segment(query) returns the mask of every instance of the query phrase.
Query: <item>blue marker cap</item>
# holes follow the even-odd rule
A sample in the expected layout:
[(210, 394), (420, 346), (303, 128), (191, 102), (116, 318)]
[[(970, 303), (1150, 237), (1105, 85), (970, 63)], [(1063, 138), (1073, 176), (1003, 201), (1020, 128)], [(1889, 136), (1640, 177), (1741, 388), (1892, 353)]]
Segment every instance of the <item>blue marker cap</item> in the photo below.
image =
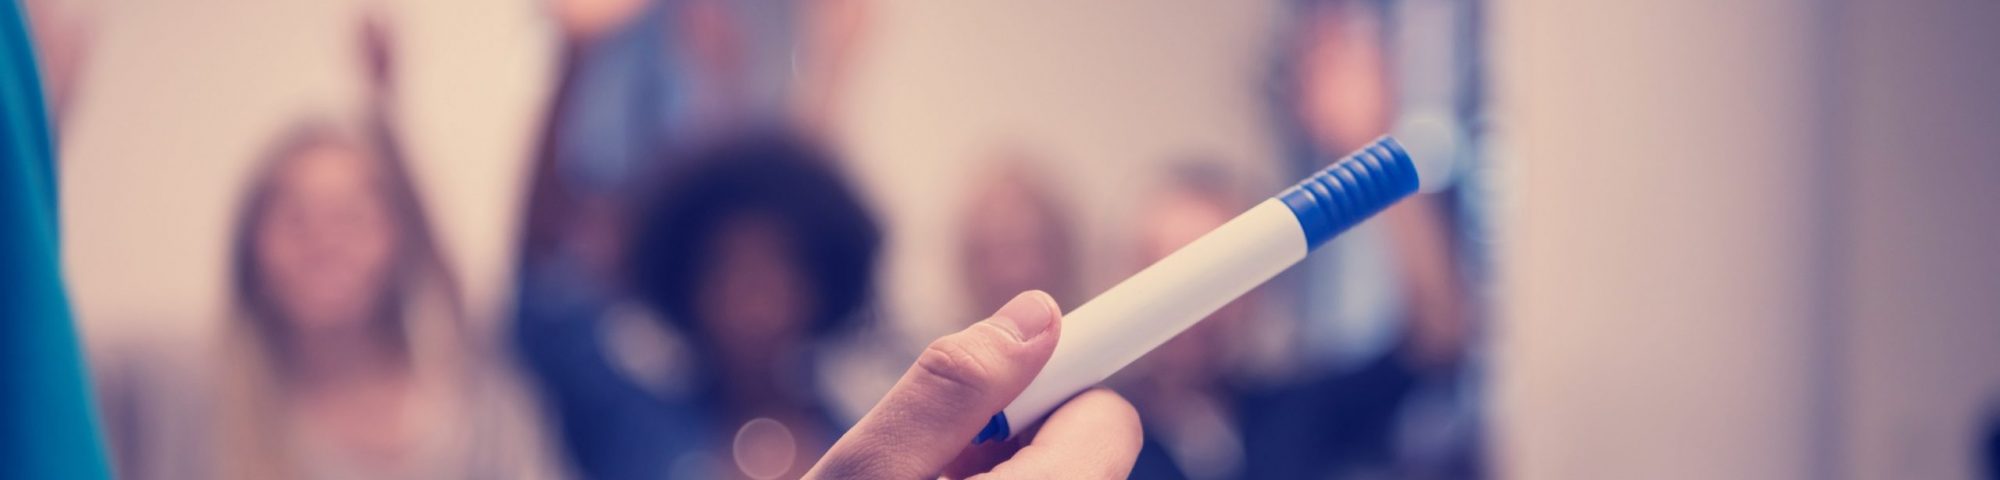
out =
[(1415, 191), (1419, 187), (1417, 171), (1407, 151), (1393, 138), (1384, 136), (1277, 195), (1296, 217), (1304, 233), (1308, 250), (1314, 248)]
[(1011, 429), (1007, 420), (1004, 412), (994, 414), (989, 420), (989, 423), (977, 434), (972, 443), (977, 444), (992, 440), (1004, 439), (1011, 436)]

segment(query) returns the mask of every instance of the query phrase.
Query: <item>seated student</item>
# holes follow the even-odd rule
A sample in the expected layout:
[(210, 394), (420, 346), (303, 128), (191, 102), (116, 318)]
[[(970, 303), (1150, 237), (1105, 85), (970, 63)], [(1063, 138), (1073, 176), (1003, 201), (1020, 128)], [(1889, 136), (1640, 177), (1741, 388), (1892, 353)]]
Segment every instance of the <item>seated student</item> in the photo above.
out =
[(455, 282), (434, 237), (412, 179), (382, 129), (331, 123), (304, 123), (284, 135), (271, 147), (249, 185), (234, 234), (231, 279), (237, 314), (226, 322), (217, 401), (220, 441), (214, 446), (215, 472), (226, 478), (546, 478), (557, 473), (545, 456), (533, 414), (484, 350), (468, 339)]
[(828, 153), (794, 135), (773, 129), (729, 135), (696, 150), (654, 190), (658, 195), (640, 208), (629, 253), (633, 289), (659, 312), (670, 328), (683, 334), (693, 354), (695, 381), (686, 408), (699, 413), (683, 416), (696, 424), (675, 429), (693, 440), (691, 451), (665, 453), (679, 464), (673, 472), (704, 478), (731, 476), (768, 478), (800, 476), (847, 426), (833, 419), (814, 370), (816, 349), (858, 323), (872, 292), (880, 233), (872, 217), (842, 177)]

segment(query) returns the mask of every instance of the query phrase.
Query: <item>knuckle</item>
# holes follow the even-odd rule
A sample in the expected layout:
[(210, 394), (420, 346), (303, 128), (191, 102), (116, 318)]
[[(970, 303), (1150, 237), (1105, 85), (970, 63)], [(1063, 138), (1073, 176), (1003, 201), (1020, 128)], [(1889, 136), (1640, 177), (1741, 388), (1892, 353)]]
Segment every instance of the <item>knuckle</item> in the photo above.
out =
[(940, 389), (938, 393), (956, 398), (972, 398), (983, 394), (993, 378), (993, 368), (983, 360), (965, 340), (957, 336), (949, 336), (935, 341), (928, 345), (916, 361), (916, 366), (933, 384), (934, 388)]

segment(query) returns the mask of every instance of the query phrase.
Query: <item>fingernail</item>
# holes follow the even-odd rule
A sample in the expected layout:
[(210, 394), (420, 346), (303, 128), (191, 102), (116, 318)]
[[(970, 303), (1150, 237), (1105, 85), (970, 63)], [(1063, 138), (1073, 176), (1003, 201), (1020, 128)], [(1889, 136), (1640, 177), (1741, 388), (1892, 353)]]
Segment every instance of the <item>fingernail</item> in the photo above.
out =
[(993, 317), (993, 321), (1002, 326), (1010, 328), (1017, 334), (1017, 338), (1024, 342), (1035, 338), (1048, 329), (1058, 314), (1054, 302), (1047, 294), (1040, 291), (1029, 291), (1018, 295), (1001, 308)]

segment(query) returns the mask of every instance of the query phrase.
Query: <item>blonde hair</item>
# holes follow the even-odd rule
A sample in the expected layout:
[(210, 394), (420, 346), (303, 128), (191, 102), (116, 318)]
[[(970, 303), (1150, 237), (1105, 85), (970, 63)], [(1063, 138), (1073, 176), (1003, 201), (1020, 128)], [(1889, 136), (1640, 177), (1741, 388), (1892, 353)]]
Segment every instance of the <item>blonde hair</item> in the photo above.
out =
[(233, 313), (224, 326), (220, 388), (217, 472), (220, 478), (262, 479), (299, 477), (298, 460), (288, 445), (284, 406), (290, 362), (282, 343), (290, 333), (264, 286), (254, 239), (268, 214), (267, 205), (280, 186), (277, 178), (307, 151), (328, 146), (357, 150), (373, 163), (380, 194), (386, 197), (397, 236), (395, 265), (377, 295), (373, 332), (387, 336), (402, 364), (411, 369), (418, 384), (456, 388), (465, 377), (467, 345), (461, 302), (456, 282), (434, 238), (415, 186), (385, 127), (372, 119), (344, 123), (315, 119), (298, 122), (265, 151), (242, 199), (232, 242), (231, 291)]

